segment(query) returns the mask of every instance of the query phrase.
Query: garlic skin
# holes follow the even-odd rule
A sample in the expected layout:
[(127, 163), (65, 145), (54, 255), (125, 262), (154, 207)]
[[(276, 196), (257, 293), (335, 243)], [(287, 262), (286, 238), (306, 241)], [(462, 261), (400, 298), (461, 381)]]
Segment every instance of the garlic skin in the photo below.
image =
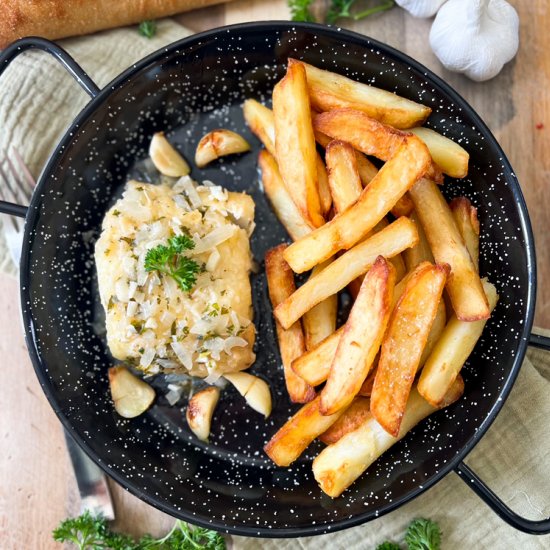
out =
[(516, 55), (519, 44), (519, 18), (515, 9), (506, 0), (448, 0), (440, 9), (433, 23), (430, 33), (430, 44), (437, 57), (447, 69), (464, 74), (475, 81), (484, 81), (492, 78), (500, 72), (504, 64), (511, 60)]
[(395, 0), (398, 5), (410, 13), (412, 16), (420, 18), (428, 18), (434, 16), (446, 0)]

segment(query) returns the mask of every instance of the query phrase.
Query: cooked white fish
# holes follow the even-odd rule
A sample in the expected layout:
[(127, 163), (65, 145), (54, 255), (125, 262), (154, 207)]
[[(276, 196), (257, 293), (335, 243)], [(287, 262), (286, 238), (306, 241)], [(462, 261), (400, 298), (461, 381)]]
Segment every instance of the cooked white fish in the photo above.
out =
[[(186, 372), (213, 382), (222, 374), (247, 369), (256, 358), (252, 350), (255, 337), (249, 275), (252, 263), (249, 238), (254, 226), (254, 201), (244, 193), (229, 192), (208, 182), (198, 186), (186, 175), (172, 187), (130, 181), (122, 197), (105, 215), (100, 238), (96, 243), (95, 254), (101, 302), (105, 309), (108, 345), (114, 357), (132, 364), (149, 374), (165, 371)], [(184, 251), (185, 255), (199, 264), (200, 268), (190, 292), (184, 291), (170, 275), (145, 269), (145, 260), (148, 251), (160, 245), (166, 246), (170, 237), (187, 235), (193, 239), (194, 248)]]

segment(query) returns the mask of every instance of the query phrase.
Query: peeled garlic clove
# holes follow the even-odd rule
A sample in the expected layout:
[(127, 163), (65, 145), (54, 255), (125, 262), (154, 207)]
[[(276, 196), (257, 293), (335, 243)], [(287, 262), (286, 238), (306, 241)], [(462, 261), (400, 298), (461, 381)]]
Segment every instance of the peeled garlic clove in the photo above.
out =
[(165, 176), (174, 177), (181, 177), (190, 174), (190, 167), (184, 159), (174, 147), (167, 140), (162, 131), (154, 134), (150, 144), (149, 153), (151, 160), (158, 171)]
[(220, 396), (220, 389), (214, 386), (210, 386), (193, 395), (189, 401), (186, 413), (186, 417), (189, 427), (199, 439), (206, 442), (210, 434), (211, 424), (212, 417)]
[(247, 141), (238, 134), (232, 131), (225, 129), (218, 129), (210, 132), (201, 139), (197, 147), (195, 157), (195, 164), (200, 168), (204, 167), (210, 162), (222, 156), (250, 151), (250, 146)]
[(504, 64), (511, 60), (517, 52), (519, 44), (519, 18), (515, 9), (506, 0), (448, 0), (438, 12), (430, 31), (430, 44), (437, 57), (447, 69), (464, 74), (473, 80), (482, 81), (492, 78), (500, 72)]
[(248, 373), (242, 372), (237, 372), (223, 375), (227, 380), (232, 383), (239, 393), (243, 396), (250, 407), (262, 414), (267, 418), (270, 414), (272, 409), (272, 402), (269, 387), (265, 381)]
[(422, 18), (428, 18), (434, 16), (446, 0), (395, 0), (398, 5), (403, 8), (415, 17)]
[(116, 412), (125, 418), (133, 418), (138, 416), (147, 410), (155, 399), (155, 391), (151, 386), (122, 366), (109, 368), (108, 373), (111, 394)]

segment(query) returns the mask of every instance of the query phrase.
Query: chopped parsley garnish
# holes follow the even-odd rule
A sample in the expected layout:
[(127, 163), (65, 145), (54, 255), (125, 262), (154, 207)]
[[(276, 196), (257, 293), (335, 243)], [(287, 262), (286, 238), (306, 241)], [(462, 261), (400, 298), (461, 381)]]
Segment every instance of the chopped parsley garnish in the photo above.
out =
[(147, 272), (157, 271), (173, 278), (181, 289), (186, 292), (190, 291), (196, 283), (197, 275), (201, 270), (200, 266), (197, 262), (183, 254), (185, 250), (192, 250), (195, 246), (193, 239), (189, 236), (185, 234), (169, 238), (167, 245), (160, 245), (148, 251), (145, 258), (145, 268)]

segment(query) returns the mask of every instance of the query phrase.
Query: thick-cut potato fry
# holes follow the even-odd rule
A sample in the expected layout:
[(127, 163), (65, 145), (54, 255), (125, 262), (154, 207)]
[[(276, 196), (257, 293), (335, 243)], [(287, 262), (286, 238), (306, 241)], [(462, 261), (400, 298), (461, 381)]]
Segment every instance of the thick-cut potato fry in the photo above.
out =
[(348, 143), (337, 140), (333, 140), (326, 146), (326, 160), (329, 186), (336, 213), (340, 213), (348, 207), (356, 202), (362, 191), (361, 181), (358, 171), (355, 151)]
[(317, 439), (328, 445), (333, 444), (346, 434), (354, 430), (362, 424), (371, 416), (370, 409), (370, 399), (362, 397), (356, 397), (350, 405), (338, 420), (322, 434)]
[(473, 261), (477, 271), (479, 272), (479, 241), (480, 227), (477, 215), (477, 208), (472, 205), (469, 199), (465, 197), (459, 197), (452, 200), (449, 205), (458, 228), (463, 238), (469, 253)]
[(320, 202), (321, 212), (323, 216), (327, 215), (331, 208), (332, 202), (332, 198), (329, 186), (329, 183), (327, 171), (325, 164), (319, 154), (316, 152), (317, 173), (319, 198)]
[(266, 454), (279, 466), (288, 466), (298, 458), (312, 442), (316, 438), (325, 431), (343, 414), (344, 409), (330, 416), (325, 416), (321, 414), (319, 410), (320, 402), (320, 395), (312, 401), (301, 408), (278, 430), (264, 447)]
[(411, 136), (399, 150), (393, 158), (386, 163), (371, 182), (362, 192), (357, 202), (327, 223), (289, 246), (285, 253), (285, 258), (295, 272), (300, 273), (309, 269), (332, 256), (340, 250), (350, 248), (367, 234), (389, 211), (403, 194), (412, 187), (425, 171), (430, 161), (427, 149), (418, 138)]
[(384, 257), (379, 256), (364, 278), (360, 291), (347, 320), (334, 357), (326, 384), (321, 393), (320, 412), (329, 415), (348, 406), (357, 394), (370, 370), (383, 338), (390, 314), (395, 277), (395, 270)]
[(311, 232), (314, 228), (310, 222), (303, 216), (293, 201), (285, 186), (279, 171), (275, 158), (266, 149), (259, 152), (258, 162), (261, 169), (264, 190), (279, 220), (285, 228), (293, 240), (297, 240)]
[(370, 116), (398, 128), (408, 128), (420, 124), (432, 113), (430, 108), (381, 89), (349, 79), (341, 75), (320, 69), (305, 63), (309, 93), (313, 107), (320, 111), (325, 111), (345, 107), (350, 107), (364, 112)]
[(364, 154), (358, 151), (355, 151), (356, 155), (356, 160), (358, 172), (363, 186), (365, 186), (369, 184), (379, 171), (377, 167), (370, 161), (366, 157)]
[(331, 364), (336, 352), (340, 338), (345, 327), (340, 328), (304, 354), (293, 361), (292, 366), (294, 372), (312, 386), (316, 386), (324, 382), (328, 378)]
[[(353, 280), (368, 270), (379, 255), (390, 258), (417, 242), (417, 233), (414, 224), (408, 218), (404, 217), (398, 219), (386, 228), (356, 246), (335, 260), (311, 281), (305, 283), (275, 309), (275, 316), (284, 328), (288, 328), (301, 317), (304, 313), (329, 296), (338, 292)], [(288, 251), (292, 245), (285, 250), (285, 258)]]
[(375, 360), (376, 365), (371, 371), (363, 383), (358, 393), (359, 396), (367, 397), (371, 396), (375, 378), (377, 370), (377, 360)]
[[(360, 426), (344, 435), (335, 443), (325, 448), (313, 461), (313, 473), (322, 490), (331, 497), (336, 498), (357, 479), (366, 469), (386, 451), (406, 435), (412, 428), (429, 415), (438, 410), (423, 399), (414, 387), (409, 397), (399, 432), (396, 437), (389, 435), (372, 416), (367, 418)], [(459, 377), (447, 393), (445, 407), (457, 400), (464, 392), (464, 383)]]
[[(297, 403), (305, 403), (311, 401), (315, 396), (315, 390), (294, 373), (291, 367), (292, 361), (304, 354), (306, 350), (302, 327), (299, 321), (287, 329), (283, 329), (277, 321), (276, 328), (287, 390), (291, 401)], [(270, 298), (273, 309), (295, 291), (294, 275), (283, 257), (283, 252), (287, 245), (283, 244), (268, 251), (265, 258), (266, 273)]]
[(311, 120), (311, 114), (304, 66), (300, 63), (289, 59), (286, 76), (275, 85), (273, 92), (273, 112), (275, 124), (275, 139), (276, 157), (280, 171), (288, 191), (304, 216), (316, 227), (321, 226), (324, 222), (321, 211), (318, 185), (316, 147)]
[(422, 179), (409, 191), (415, 205), (415, 209), (421, 222), (435, 260), (439, 263), (448, 263), (452, 271), (447, 283), (447, 291), (458, 319), (465, 321), (474, 321), (488, 318), (490, 314), (489, 306), (478, 274), (448, 205), (438, 188), (434, 183), (426, 179)]
[[(425, 364), (418, 383), (418, 390), (425, 399), (436, 406), (443, 398), (448, 388), (453, 382), (469, 356), (482, 333), (486, 320), (471, 322), (460, 321), (454, 314), (445, 327), (442, 334)], [(498, 300), (497, 292), (494, 286), (484, 279), (483, 286), (488, 299), (491, 311), (495, 308)]]
[[(333, 333), (336, 329), (338, 298), (336, 294), (328, 297), (303, 315), (302, 321), (306, 350), (311, 350), (318, 344)], [(313, 269), (310, 278), (311, 280), (333, 261), (328, 259), (326, 263), (320, 264)]]
[(253, 99), (249, 99), (244, 102), (243, 109), (243, 114), (246, 122), (250, 129), (263, 144), (271, 155), (276, 156), (275, 141), (275, 124), (272, 110)]
[(392, 209), (391, 212), (394, 217), (409, 216), (414, 209), (414, 204), (410, 196), (406, 193), (399, 199)]
[(433, 322), (425, 344), (419, 364), (419, 368), (422, 368), (426, 362), (437, 342), (441, 336), (446, 325), (447, 317), (445, 303), (443, 299), (442, 299), (439, 304), (435, 318)]
[(468, 171), (469, 154), (457, 143), (428, 128), (422, 127), (419, 127), (408, 130), (416, 135), (426, 143), (434, 161), (442, 170), (445, 173), (454, 178), (462, 178), (466, 176)]
[(402, 294), (393, 311), (383, 343), (371, 397), (371, 413), (388, 433), (396, 437), (414, 379), (420, 363), (421, 356), (438, 309), (448, 272), (448, 266), (423, 264), (411, 275)]
[(425, 261), (432, 263), (434, 263), (434, 258), (427, 240), (425, 233), (418, 217), (417, 213), (413, 211), (410, 216), (411, 220), (415, 223), (418, 231), (419, 241), (415, 246), (408, 249), (403, 252), (403, 256), (407, 271), (413, 270), (416, 266)]

